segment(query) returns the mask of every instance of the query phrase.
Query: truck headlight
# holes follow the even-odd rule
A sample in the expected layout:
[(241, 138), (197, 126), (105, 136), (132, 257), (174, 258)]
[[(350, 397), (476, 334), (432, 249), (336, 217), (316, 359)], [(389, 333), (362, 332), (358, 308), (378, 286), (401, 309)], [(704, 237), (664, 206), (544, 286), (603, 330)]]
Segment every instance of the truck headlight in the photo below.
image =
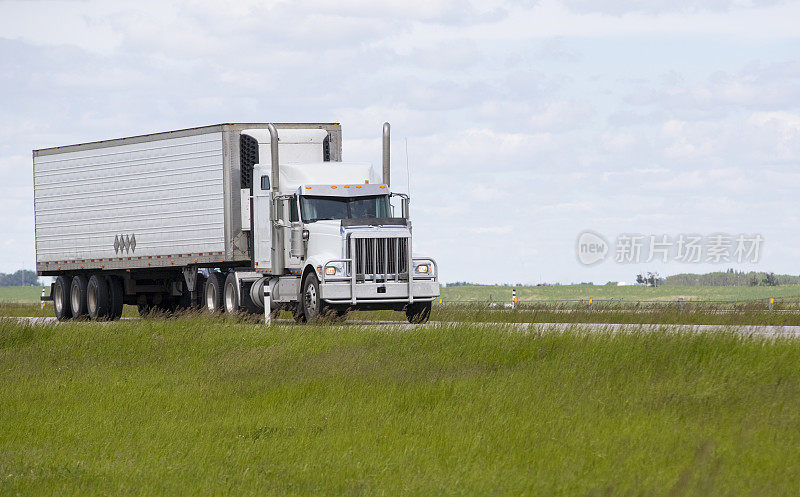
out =
[(335, 262), (325, 266), (325, 274), (328, 276), (344, 275), (344, 264), (340, 262)]
[(420, 264), (415, 267), (415, 272), (419, 273), (420, 274), (427, 274), (431, 272), (431, 269), (429, 264)]

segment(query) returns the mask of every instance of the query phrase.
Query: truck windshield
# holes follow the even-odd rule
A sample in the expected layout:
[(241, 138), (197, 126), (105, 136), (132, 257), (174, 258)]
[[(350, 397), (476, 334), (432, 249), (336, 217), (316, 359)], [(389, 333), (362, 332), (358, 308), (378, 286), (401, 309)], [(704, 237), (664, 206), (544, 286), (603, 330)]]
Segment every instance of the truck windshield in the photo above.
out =
[(313, 222), (319, 220), (328, 220), (374, 218), (385, 218), (392, 217), (388, 195), (377, 195), (375, 196), (353, 197), (307, 196), (301, 196), (300, 205), (303, 222)]

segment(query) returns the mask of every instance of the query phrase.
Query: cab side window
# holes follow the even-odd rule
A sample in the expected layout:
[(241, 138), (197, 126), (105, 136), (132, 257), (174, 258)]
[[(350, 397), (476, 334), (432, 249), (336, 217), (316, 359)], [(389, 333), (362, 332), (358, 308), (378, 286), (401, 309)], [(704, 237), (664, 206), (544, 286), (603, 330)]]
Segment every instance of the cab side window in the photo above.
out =
[(299, 222), (298, 207), (298, 199), (296, 195), (289, 200), (290, 222)]

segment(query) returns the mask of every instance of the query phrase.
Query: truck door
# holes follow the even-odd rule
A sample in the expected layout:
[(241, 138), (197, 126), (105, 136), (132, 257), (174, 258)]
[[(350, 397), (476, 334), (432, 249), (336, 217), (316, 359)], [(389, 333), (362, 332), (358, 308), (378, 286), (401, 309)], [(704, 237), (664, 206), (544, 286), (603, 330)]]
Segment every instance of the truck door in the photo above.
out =
[(254, 253), (253, 258), (256, 269), (271, 269), (272, 228), (271, 220), (272, 197), (269, 165), (263, 168), (259, 163), (253, 166), (253, 176), (252, 187), (253, 193), (252, 204), (253, 233), (252, 231)]

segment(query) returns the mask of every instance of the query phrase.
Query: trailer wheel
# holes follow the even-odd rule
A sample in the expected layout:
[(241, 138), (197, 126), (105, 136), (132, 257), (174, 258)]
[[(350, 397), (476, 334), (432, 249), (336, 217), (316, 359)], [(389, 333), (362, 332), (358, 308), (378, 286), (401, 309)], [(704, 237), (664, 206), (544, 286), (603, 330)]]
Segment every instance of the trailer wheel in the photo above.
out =
[(60, 321), (68, 319), (72, 317), (70, 293), (71, 280), (64, 276), (57, 276), (53, 289), (53, 298), (55, 317)]
[(88, 281), (87, 290), (87, 310), (90, 318), (94, 320), (100, 320), (110, 317), (110, 298), (108, 285), (105, 277), (97, 275), (92, 275)]
[(240, 289), (236, 278), (233, 272), (229, 272), (225, 279), (224, 286), (224, 309), (227, 314), (234, 314), (238, 312), (240, 308), (240, 297), (241, 289)]
[(148, 317), (153, 310), (152, 306), (152, 299), (148, 298), (148, 295), (144, 294), (140, 294), (137, 298), (137, 310), (140, 317)]
[(115, 276), (105, 276), (109, 291), (109, 304), (110, 309), (109, 314), (109, 319), (114, 320), (119, 319), (122, 315), (124, 303), (124, 297), (123, 284), (121, 279)]
[(70, 305), (73, 317), (77, 318), (85, 316), (87, 313), (87, 279), (85, 275), (77, 275), (72, 278), (70, 290)]
[(312, 322), (320, 316), (323, 308), (319, 289), (319, 285), (316, 276), (311, 272), (306, 278), (303, 286), (302, 303), (303, 314), (304, 314), (307, 322)]
[(204, 298), (206, 309), (210, 312), (215, 313), (223, 310), (224, 291), (225, 277), (222, 273), (216, 271), (210, 273), (207, 280), (205, 288)]
[(415, 302), (407, 306), (405, 310), (408, 321), (413, 324), (420, 324), (428, 322), (430, 315), (432, 306), (432, 302)]
[(189, 298), (191, 302), (190, 307), (196, 309), (202, 309), (204, 302), (203, 303), (205, 287), (207, 279), (206, 276), (201, 273), (198, 273), (195, 285), (194, 299)]

